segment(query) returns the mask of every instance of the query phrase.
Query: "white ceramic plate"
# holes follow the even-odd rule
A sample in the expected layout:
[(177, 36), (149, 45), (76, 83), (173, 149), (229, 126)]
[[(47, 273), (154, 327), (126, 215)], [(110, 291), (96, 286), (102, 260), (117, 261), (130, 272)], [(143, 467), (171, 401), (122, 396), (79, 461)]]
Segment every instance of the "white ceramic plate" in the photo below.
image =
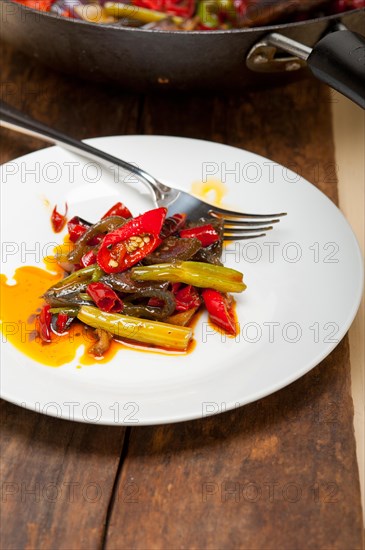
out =
[[(359, 306), (363, 283), (362, 259), (357, 242), (347, 222), (335, 205), (312, 185), (299, 176), (272, 162), (246, 151), (214, 143), (183, 138), (152, 136), (118, 136), (90, 140), (93, 145), (145, 168), (162, 181), (189, 191), (193, 182), (211, 176), (224, 181), (227, 192), (222, 202), (232, 208), (255, 212), (289, 212), (287, 216), (263, 239), (232, 244), (224, 250), (225, 265), (242, 270), (248, 287), (243, 294), (236, 296), (240, 333), (236, 340), (226, 339), (211, 330), (204, 315), (195, 328), (196, 349), (186, 356), (168, 356), (122, 349), (109, 363), (77, 368), (78, 360), (57, 369), (39, 364), (21, 353), (3, 338), (1, 392), (4, 399), (37, 411), (72, 420), (105, 424), (155, 424), (182, 421), (221, 412), (262, 398), (296, 380), (315, 366), (331, 352), (349, 328)], [(117, 199), (125, 202), (135, 215), (151, 207), (149, 195), (139, 193), (132, 177), (127, 178), (127, 184), (120, 184), (109, 170), (99, 168), (56, 146), (27, 155), (2, 167), (2, 205), (1, 228), (3, 243), (15, 243), (12, 254), (7, 253), (1, 271), (10, 277), (25, 259), (27, 264), (43, 266), (42, 257), (26, 252), (35, 248), (49, 252), (48, 244), (59, 240), (51, 231), (45, 197), (51, 205), (68, 203), (70, 214), (96, 221)]]

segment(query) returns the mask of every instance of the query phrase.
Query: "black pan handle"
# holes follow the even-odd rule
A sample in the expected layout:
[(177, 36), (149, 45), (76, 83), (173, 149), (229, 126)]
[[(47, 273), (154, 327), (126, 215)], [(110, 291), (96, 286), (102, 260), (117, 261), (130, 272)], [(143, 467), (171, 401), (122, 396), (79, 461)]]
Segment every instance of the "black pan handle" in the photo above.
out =
[(365, 38), (358, 34), (347, 30), (340, 30), (328, 34), (315, 45), (307, 60), (307, 63), (313, 74), (319, 79), (349, 98), (360, 106), (365, 110)]
[[(253, 47), (247, 56), (247, 64), (250, 69), (260, 72), (267, 72), (298, 69), (306, 63), (315, 77), (319, 79), (349, 98), (365, 110), (365, 37), (350, 31), (341, 25), (337, 25), (342, 30), (334, 30), (319, 40), (315, 46), (311, 48), (284, 35), (277, 33), (271, 33)], [(284, 59), (275, 55), (278, 50), (290, 53), (293, 57)]]

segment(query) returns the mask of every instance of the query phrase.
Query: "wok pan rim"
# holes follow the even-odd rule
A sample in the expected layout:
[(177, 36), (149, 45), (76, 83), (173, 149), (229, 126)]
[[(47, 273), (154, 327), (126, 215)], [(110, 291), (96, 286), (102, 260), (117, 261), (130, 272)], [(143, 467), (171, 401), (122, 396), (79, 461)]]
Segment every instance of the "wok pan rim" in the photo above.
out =
[(68, 24), (75, 25), (80, 24), (89, 28), (98, 28), (105, 32), (109, 29), (132, 32), (163, 35), (177, 35), (187, 36), (198, 35), (203, 36), (234, 34), (245, 34), (261, 32), (263, 34), (267, 34), (273, 31), (277, 31), (303, 27), (311, 23), (316, 24), (316, 23), (340, 20), (342, 16), (358, 13), (365, 12), (365, 8), (359, 8), (335, 14), (318, 17), (295, 22), (272, 25), (231, 29), (222, 29), (206, 31), (207, 30), (175, 30), (147, 29), (139, 27), (132, 27), (113, 24), (99, 24), (77, 19), (64, 17), (48, 12), (33, 9), (12, 0), (0, 0), (1, 4), (9, 4), (17, 6), (19, 10), (29, 14), (35, 14), (39, 17), (62, 20), (64, 24)]

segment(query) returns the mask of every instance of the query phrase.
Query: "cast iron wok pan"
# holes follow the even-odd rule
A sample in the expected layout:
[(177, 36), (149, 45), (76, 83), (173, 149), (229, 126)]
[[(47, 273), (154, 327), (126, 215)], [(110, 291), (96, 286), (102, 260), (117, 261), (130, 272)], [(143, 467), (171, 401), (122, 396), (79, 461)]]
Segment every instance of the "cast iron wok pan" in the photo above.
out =
[[(7, 0), (2, 0), (0, 4), (3, 36), (4, 40), (55, 69), (85, 77), (92, 80), (117, 83), (125, 88), (139, 90), (155, 88), (229, 90), (268, 85), (273, 82), (299, 77), (303, 70), (295, 70), (299, 63), (281, 63), (282, 71), (278, 65), (272, 67), (257, 63), (251, 63), (251, 67), (261, 70), (274, 70), (275, 74), (254, 71), (247, 66), (246, 58), (254, 45), (271, 33), (283, 35), (311, 47), (315, 46), (308, 63), (315, 74), (364, 107), (364, 78), (365, 40), (357, 33), (364, 34), (365, 22), (365, 10), (354, 10), (340, 15), (323, 17), (302, 22), (282, 25), (219, 31), (165, 31), (97, 24), (61, 17), (48, 13), (35, 11)], [(338, 22), (345, 25), (348, 30), (331, 31)]]

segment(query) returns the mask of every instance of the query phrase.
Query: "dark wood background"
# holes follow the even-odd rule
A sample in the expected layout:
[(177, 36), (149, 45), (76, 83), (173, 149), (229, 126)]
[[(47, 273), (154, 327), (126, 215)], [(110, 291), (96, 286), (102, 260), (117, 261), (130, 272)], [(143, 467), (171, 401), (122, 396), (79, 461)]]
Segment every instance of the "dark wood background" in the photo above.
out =
[[(1, 546), (2, 550), (35, 549), (210, 549), (356, 550), (362, 548), (362, 527), (360, 493), (354, 441), (348, 341), (346, 336), (331, 355), (303, 378), (277, 393), (250, 405), (216, 417), (173, 425), (133, 428), (92, 426), (45, 417), (2, 401), (2, 525)], [(312, 80), (280, 88), (236, 95), (166, 95), (134, 94), (115, 88), (83, 82), (57, 73), (2, 45), (1, 98), (37, 118), (78, 138), (118, 134), (166, 134), (208, 139), (251, 150), (286, 165), (291, 164), (337, 203), (337, 184), (333, 173), (334, 153), (331, 120), (331, 95), (328, 89)], [(44, 146), (41, 142), (1, 129), (1, 163)]]

